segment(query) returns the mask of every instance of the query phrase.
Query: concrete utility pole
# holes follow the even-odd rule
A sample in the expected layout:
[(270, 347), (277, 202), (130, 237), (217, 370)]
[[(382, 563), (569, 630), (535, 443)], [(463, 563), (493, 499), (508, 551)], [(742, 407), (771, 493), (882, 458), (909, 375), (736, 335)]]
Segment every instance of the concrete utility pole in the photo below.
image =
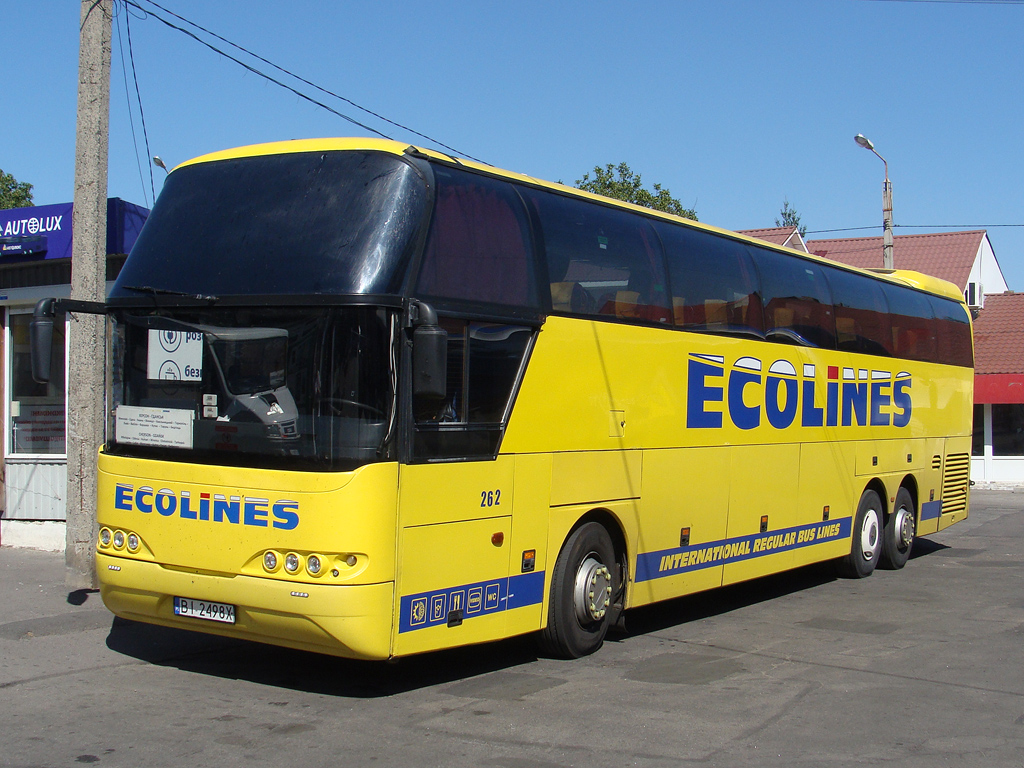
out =
[(875, 150), (872, 142), (861, 134), (857, 134), (854, 138), (858, 145), (870, 151), (883, 161), (885, 174), (883, 188), (883, 269), (894, 269), (893, 247), (892, 186), (888, 176), (887, 161)]
[[(113, 0), (81, 0), (81, 13), (72, 258), (71, 297), (78, 300), (105, 301), (107, 184), (110, 73)], [(69, 332), (69, 372), (66, 398), (68, 411), (66, 515), (66, 584), (71, 590), (96, 587), (95, 564), (97, 481), (97, 451), (104, 437), (105, 319), (95, 314), (72, 314)]]

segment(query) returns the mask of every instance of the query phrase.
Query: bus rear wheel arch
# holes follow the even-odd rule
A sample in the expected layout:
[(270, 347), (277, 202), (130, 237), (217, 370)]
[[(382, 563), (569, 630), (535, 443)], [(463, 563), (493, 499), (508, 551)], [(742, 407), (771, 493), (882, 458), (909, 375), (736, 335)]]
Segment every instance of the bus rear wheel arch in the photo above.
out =
[(916, 533), (916, 507), (914, 496), (906, 486), (902, 486), (897, 493), (892, 511), (886, 516), (882, 537), (882, 548), (879, 565), (883, 568), (893, 570), (902, 568), (909, 558)]
[(551, 576), (547, 625), (540, 633), (540, 646), (545, 653), (560, 658), (577, 658), (594, 652), (600, 648), (617, 609), (616, 602), (620, 597), (622, 573), (611, 534), (605, 526), (595, 521), (587, 521), (575, 528), (567, 538), (558, 556)]
[(837, 561), (837, 569), (840, 575), (849, 578), (863, 578), (870, 575), (875, 569), (880, 559), (883, 546), (883, 531), (884, 507), (881, 497), (877, 491), (869, 487), (862, 494), (853, 523), (850, 553)]

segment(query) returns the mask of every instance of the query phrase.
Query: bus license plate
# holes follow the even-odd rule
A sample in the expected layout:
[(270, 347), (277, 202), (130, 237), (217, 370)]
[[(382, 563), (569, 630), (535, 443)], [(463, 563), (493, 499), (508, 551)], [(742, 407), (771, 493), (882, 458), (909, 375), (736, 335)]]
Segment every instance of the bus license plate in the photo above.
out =
[(175, 615), (190, 617), (231, 624), (235, 624), (235, 606), (228, 604), (178, 597), (174, 597), (174, 611)]

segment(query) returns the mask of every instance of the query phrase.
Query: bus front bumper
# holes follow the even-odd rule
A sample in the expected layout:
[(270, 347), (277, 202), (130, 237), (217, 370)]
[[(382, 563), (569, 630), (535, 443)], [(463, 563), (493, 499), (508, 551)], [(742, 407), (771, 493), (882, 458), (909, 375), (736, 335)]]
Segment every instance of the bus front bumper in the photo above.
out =
[[(103, 602), (116, 615), (127, 619), (357, 659), (386, 659), (390, 656), (394, 593), (393, 582), (364, 585), (329, 585), (300, 583), (242, 575), (226, 576), (169, 568), (156, 563), (113, 556), (97, 551), (96, 564)], [(229, 604), (235, 606), (235, 623), (231, 624), (174, 615), (174, 597)]]

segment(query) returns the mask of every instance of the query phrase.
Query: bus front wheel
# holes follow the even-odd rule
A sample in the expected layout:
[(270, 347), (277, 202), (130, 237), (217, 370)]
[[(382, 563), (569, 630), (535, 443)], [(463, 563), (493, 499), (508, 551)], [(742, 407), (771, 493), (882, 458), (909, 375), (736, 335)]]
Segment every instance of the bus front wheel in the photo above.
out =
[(616, 582), (618, 570), (611, 538), (603, 526), (593, 521), (581, 526), (570, 535), (558, 556), (551, 579), (547, 626), (541, 631), (540, 640), (542, 649), (550, 655), (562, 658), (577, 658), (595, 652), (602, 644), (609, 625), (609, 615), (618, 586)]
[(886, 520), (882, 536), (882, 548), (880, 566), (889, 569), (898, 569), (903, 567), (909, 558), (915, 535), (915, 512), (913, 499), (909, 491), (905, 488), (900, 488), (896, 497), (893, 511)]
[(862, 578), (871, 574), (879, 562), (882, 548), (882, 506), (881, 499), (875, 491), (868, 489), (862, 495), (853, 524), (851, 548), (851, 553), (837, 561), (837, 568), (840, 575), (849, 578)]

